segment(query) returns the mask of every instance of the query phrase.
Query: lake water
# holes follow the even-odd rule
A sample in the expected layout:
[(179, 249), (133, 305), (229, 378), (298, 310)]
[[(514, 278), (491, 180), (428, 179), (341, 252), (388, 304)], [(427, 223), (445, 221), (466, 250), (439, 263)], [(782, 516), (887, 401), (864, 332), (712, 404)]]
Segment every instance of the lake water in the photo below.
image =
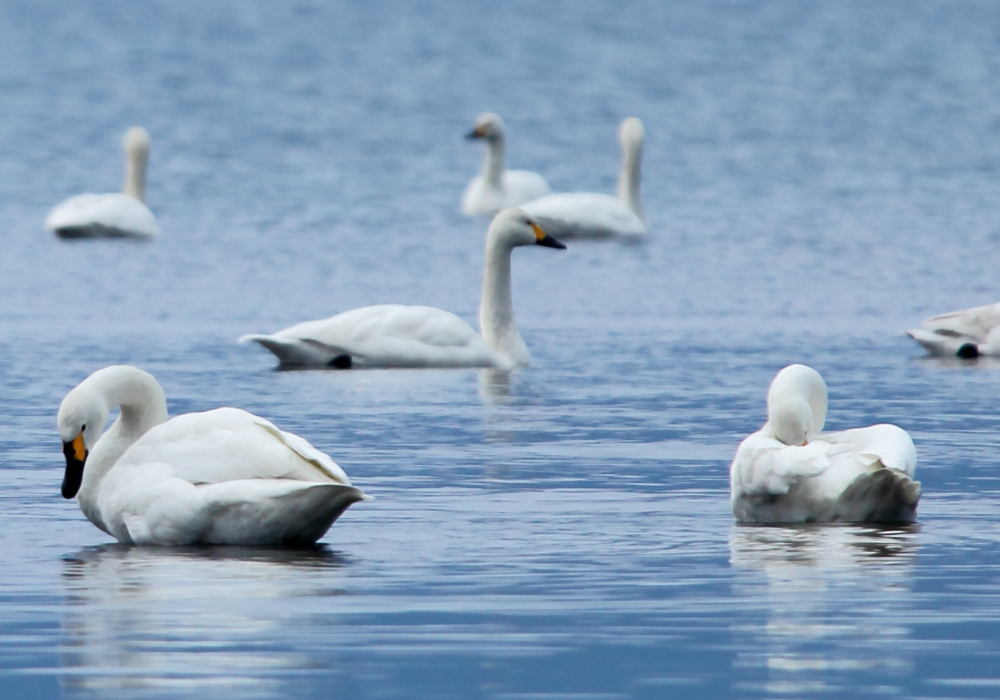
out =
[[(901, 331), (933, 313), (1000, 301), (1000, 5), (993, 2), (511, 2), (33, 2), (0, 5), (0, 584), (0, 695), (12, 698), (545, 698), (996, 698), (1000, 693), (1000, 485), (997, 462), (999, 374), (996, 364), (930, 361)], [(142, 366), (164, 384), (172, 414), (230, 404), (261, 414), (330, 453), (375, 501), (355, 504), (313, 552), (119, 547), (58, 495), (64, 465), (54, 418), (64, 393), (98, 367), (121, 361)], [(643, 196), (651, 233), (644, 244), (571, 243), (568, 250), (522, 249), (514, 253), (514, 302), (533, 365), (508, 377), (477, 371), (275, 372), (270, 354), (234, 340), (366, 304), (398, 302), (437, 305), (476, 323), (486, 222), (459, 215), (461, 190), (480, 165), (481, 147), (460, 138), (485, 109), (501, 113), (508, 126), (508, 165), (543, 172), (555, 190), (613, 191), (618, 168), (617, 124), (633, 114), (646, 123)], [(765, 422), (765, 391), (775, 371), (794, 361), (820, 369), (829, 384), (831, 430), (887, 420), (911, 431), (919, 451), (920, 523), (908, 529), (737, 527), (728, 504), (728, 466), (739, 440)], [(120, 188), (122, 134), (137, 123), (153, 136), (147, 199), (164, 232), (156, 242), (59, 241), (41, 227), (49, 208), (71, 194)]]

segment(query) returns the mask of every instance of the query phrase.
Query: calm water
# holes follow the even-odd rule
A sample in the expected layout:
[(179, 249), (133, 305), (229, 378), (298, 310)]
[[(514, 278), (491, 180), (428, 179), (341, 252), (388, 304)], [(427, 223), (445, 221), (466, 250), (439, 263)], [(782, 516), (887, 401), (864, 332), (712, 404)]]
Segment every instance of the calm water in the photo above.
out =
[[(1000, 300), (1000, 6), (992, 2), (635, 2), (455, 3), (33, 2), (0, 4), (0, 532), (0, 689), (10, 698), (283, 697), (318, 698), (992, 698), (1000, 694), (1000, 486), (997, 467), (999, 368), (928, 360), (900, 331), (932, 313)], [(172, 414), (232, 404), (264, 415), (329, 452), (375, 500), (352, 507), (314, 551), (124, 548), (112, 543), (59, 494), (63, 463), (54, 423), (61, 397), (91, 371), (118, 361), (152, 370), (166, 389)], [(644, 199), (652, 234), (644, 245), (584, 244), (514, 253), (515, 306), (534, 364), (510, 377), (472, 371), (274, 372), (271, 355), (234, 339), (371, 303), (408, 302), (440, 306), (476, 322), (485, 223), (458, 215), (460, 191), (479, 166), (482, 150), (460, 138), (483, 109), (500, 112), (508, 122), (508, 164), (544, 173), (556, 190), (613, 191), (618, 166), (617, 123), (632, 114), (645, 121)], [(918, 445), (924, 494), (914, 528), (737, 528), (729, 511), (727, 469), (738, 440), (763, 424), (765, 388), (776, 370), (794, 360), (815, 365), (831, 386), (831, 429), (889, 420), (909, 429)], [(156, 243), (61, 242), (41, 229), (46, 210), (69, 194), (120, 187), (122, 133), (131, 124), (144, 124), (154, 139), (147, 198), (165, 233)]]

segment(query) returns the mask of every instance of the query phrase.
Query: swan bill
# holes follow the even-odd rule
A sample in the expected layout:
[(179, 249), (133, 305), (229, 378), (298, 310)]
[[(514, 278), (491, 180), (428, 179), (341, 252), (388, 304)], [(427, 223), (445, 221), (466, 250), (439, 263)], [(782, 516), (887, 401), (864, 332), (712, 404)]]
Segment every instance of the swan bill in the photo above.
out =
[(567, 249), (566, 245), (552, 237), (545, 234), (537, 224), (533, 224), (537, 238), (535, 243), (538, 245), (558, 249)]
[(81, 432), (72, 442), (63, 442), (63, 450), (66, 460), (66, 468), (61, 489), (62, 496), (67, 499), (73, 499), (81, 487), (85, 463), (88, 455)]
[(480, 139), (486, 137), (485, 130), (482, 126), (477, 126), (476, 128), (466, 134), (465, 135), (465, 139), (470, 140)]

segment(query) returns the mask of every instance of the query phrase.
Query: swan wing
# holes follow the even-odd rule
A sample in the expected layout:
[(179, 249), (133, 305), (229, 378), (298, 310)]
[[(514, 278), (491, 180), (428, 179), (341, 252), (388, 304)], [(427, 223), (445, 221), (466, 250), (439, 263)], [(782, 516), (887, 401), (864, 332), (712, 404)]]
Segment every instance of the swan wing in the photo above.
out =
[(646, 227), (640, 218), (626, 205), (616, 197), (595, 193), (563, 193), (549, 195), (525, 204), (522, 209), (532, 216), (546, 232), (557, 238), (604, 238), (616, 236), (643, 236), (646, 232)]
[(503, 180), (506, 199), (504, 208), (516, 206), (547, 195), (551, 193), (551, 189), (544, 177), (535, 172), (520, 170), (508, 170), (504, 173)]
[(1000, 326), (1000, 303), (941, 314), (928, 318), (922, 324), (923, 328), (934, 333), (945, 336), (954, 335), (961, 335), (980, 343), (985, 342), (992, 330)]
[(744, 496), (785, 495), (802, 478), (820, 476), (831, 466), (828, 444), (816, 441), (804, 446), (789, 446), (759, 431), (745, 439), (741, 444), (731, 466), (731, 484), (733, 497)]
[(96, 235), (124, 235), (153, 237), (159, 235), (160, 230), (153, 214), (144, 203), (130, 196), (120, 193), (108, 194), (82, 194), (69, 198), (52, 209), (45, 221), (46, 228), (53, 231), (93, 229)]
[(863, 467), (884, 467), (901, 472), (913, 479), (917, 463), (917, 452), (914, 444), (908, 433), (900, 427), (890, 424), (880, 424), (872, 426), (822, 434), (819, 438), (840, 448), (838, 455), (849, 454)]

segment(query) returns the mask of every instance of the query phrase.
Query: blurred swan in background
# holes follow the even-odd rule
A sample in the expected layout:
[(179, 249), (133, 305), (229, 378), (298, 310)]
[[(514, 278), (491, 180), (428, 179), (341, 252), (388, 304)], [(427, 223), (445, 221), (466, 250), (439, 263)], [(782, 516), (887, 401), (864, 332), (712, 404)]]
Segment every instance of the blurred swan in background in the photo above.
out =
[(588, 192), (550, 194), (525, 204), (523, 208), (538, 221), (540, 225), (555, 236), (568, 239), (579, 238), (607, 238), (617, 236), (641, 236), (647, 233), (641, 201), (641, 165), (644, 130), (642, 122), (634, 117), (623, 120), (619, 130), (619, 137), (622, 149), (622, 165), (618, 185), (618, 197)]
[(530, 360), (530, 354), (515, 325), (511, 288), (511, 255), (514, 247), (534, 245), (565, 249), (563, 244), (549, 236), (521, 209), (512, 208), (498, 214), (489, 228), (486, 245), (484, 275), (480, 311), (481, 334), (459, 317), (449, 312), (426, 306), (384, 305), (357, 308), (326, 319), (301, 323), (272, 335), (245, 335), (239, 342), (257, 342), (275, 354), (283, 367), (331, 367), (341, 369), (357, 368), (426, 367), (452, 368), (467, 367), (496, 367), (504, 369), (526, 366)]
[(146, 176), (150, 144), (150, 139), (146, 130), (140, 127), (133, 127), (125, 134), (124, 147), (126, 155), (126, 170), (124, 193), (94, 194), (82, 194), (71, 197), (52, 209), (45, 221), (45, 227), (63, 238), (152, 237), (159, 235), (160, 230), (152, 213), (144, 203)]
[(937, 315), (923, 321), (922, 328), (907, 330), (907, 334), (923, 346), (931, 355), (942, 356), (953, 355), (962, 358), (969, 359), (981, 356), (1000, 356), (1000, 303)]
[[(281, 431), (270, 422), (242, 410), (226, 407), (200, 413), (187, 413), (168, 420), (165, 394), (153, 376), (134, 367), (122, 365), (97, 370), (66, 395), (58, 412), (58, 427), (67, 463), (61, 494), (68, 499), (76, 497), (84, 514), (94, 525), (126, 544), (298, 544), (316, 542), (351, 504), (366, 498), (332, 459), (298, 436)], [(101, 435), (111, 409), (122, 409), (113, 426)]]
[(505, 170), (505, 140), (504, 121), (497, 115), (490, 112), (479, 115), (474, 129), (466, 135), (466, 139), (484, 139), (487, 145), (482, 174), (472, 179), (467, 186), (462, 199), (462, 211), (467, 215), (492, 217), (503, 210), (549, 194), (551, 190), (545, 179), (537, 173), (519, 170)]
[(731, 496), (734, 513), (741, 522), (776, 523), (817, 522), (911, 522), (915, 520), (921, 485), (913, 479), (917, 461), (916, 450), (908, 434), (896, 425), (883, 424), (837, 432), (823, 433), (827, 409), (827, 387), (820, 374), (810, 367), (795, 363), (781, 370), (772, 382), (768, 395), (768, 421), (761, 430), (747, 437), (740, 445), (731, 466)]

